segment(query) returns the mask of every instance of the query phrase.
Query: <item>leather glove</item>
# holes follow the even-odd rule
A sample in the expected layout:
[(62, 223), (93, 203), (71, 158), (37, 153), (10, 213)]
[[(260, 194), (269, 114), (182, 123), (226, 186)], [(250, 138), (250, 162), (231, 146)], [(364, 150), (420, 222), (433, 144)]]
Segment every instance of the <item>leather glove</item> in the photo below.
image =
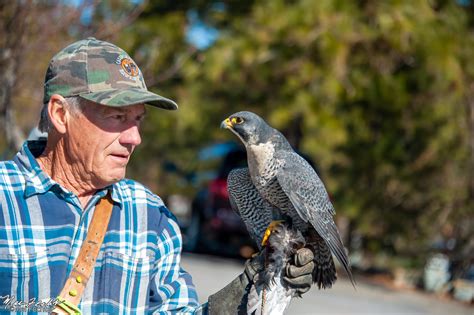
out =
[(230, 283), (222, 289), (209, 297), (207, 305), (207, 311), (209, 315), (224, 315), (247, 314), (243, 310), (243, 306), (246, 305), (246, 297), (250, 287), (253, 283), (253, 279), (257, 273), (263, 270), (265, 261), (265, 251), (262, 251), (257, 254), (245, 262), (244, 272), (237, 277)]
[[(265, 263), (265, 250), (259, 253), (245, 262), (244, 272), (236, 278), (228, 285), (216, 293), (210, 296), (208, 300), (208, 310), (209, 314), (236, 314), (240, 313), (238, 310), (241, 305), (246, 303), (245, 299), (249, 286), (253, 283), (255, 275), (264, 269)], [(312, 273), (314, 268), (313, 253), (308, 248), (302, 248), (298, 250), (285, 267), (285, 274), (283, 279), (287, 282), (290, 287), (296, 290), (297, 295), (301, 295), (309, 290), (312, 284)]]
[(306, 248), (300, 248), (295, 254), (285, 268), (285, 274), (284, 279), (288, 284), (291, 288), (295, 289), (297, 294), (300, 296), (305, 293), (309, 290), (313, 282), (313, 278), (312, 274), (315, 267), (313, 260), (314, 259), (314, 255), (310, 249)]

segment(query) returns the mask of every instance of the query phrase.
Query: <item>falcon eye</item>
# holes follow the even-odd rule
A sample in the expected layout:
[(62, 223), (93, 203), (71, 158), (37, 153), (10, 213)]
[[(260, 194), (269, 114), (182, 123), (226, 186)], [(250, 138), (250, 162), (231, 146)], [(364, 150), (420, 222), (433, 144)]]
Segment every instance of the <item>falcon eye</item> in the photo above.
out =
[(244, 119), (240, 117), (233, 117), (231, 120), (233, 124), (242, 124), (244, 121)]

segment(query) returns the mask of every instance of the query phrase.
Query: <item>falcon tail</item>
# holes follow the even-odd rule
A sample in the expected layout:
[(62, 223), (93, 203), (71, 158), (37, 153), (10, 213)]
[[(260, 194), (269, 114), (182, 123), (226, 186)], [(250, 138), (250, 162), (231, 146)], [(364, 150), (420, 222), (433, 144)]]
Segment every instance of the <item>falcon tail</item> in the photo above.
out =
[(311, 248), (314, 254), (314, 258), (315, 268), (313, 272), (313, 282), (316, 283), (319, 289), (330, 289), (335, 282), (337, 278), (336, 274), (336, 270), (333, 258), (331, 252), (326, 244), (322, 238), (314, 231), (311, 231), (308, 240), (307, 247)]

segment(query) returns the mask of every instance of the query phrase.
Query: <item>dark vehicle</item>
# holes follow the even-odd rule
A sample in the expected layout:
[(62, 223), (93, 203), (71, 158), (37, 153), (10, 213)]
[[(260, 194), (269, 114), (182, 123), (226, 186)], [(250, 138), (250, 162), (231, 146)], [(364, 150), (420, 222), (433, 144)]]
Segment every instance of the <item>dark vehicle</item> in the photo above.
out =
[[(228, 256), (240, 256), (248, 258), (256, 249), (240, 217), (234, 212), (229, 203), (227, 187), (227, 178), (230, 171), (235, 168), (247, 167), (246, 153), (243, 148), (233, 143), (219, 144), (221, 152), (225, 152), (222, 156), (218, 156), (217, 173), (205, 172), (208, 178), (198, 191), (192, 201), (191, 210), (191, 219), (188, 226), (183, 231), (184, 249), (188, 251), (215, 253)], [(202, 151), (202, 159), (209, 159), (207, 155), (215, 156), (220, 154), (209, 154), (213, 148)]]

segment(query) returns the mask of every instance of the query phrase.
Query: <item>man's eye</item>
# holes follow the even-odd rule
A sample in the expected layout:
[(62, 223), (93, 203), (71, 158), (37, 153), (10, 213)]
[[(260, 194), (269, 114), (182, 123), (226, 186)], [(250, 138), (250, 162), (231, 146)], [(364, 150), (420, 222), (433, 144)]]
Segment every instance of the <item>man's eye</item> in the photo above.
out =
[(112, 118), (116, 120), (118, 120), (122, 122), (126, 120), (126, 116), (124, 115), (113, 115)]
[(137, 117), (136, 120), (140, 123), (144, 121), (145, 117), (144, 115), (141, 115)]

